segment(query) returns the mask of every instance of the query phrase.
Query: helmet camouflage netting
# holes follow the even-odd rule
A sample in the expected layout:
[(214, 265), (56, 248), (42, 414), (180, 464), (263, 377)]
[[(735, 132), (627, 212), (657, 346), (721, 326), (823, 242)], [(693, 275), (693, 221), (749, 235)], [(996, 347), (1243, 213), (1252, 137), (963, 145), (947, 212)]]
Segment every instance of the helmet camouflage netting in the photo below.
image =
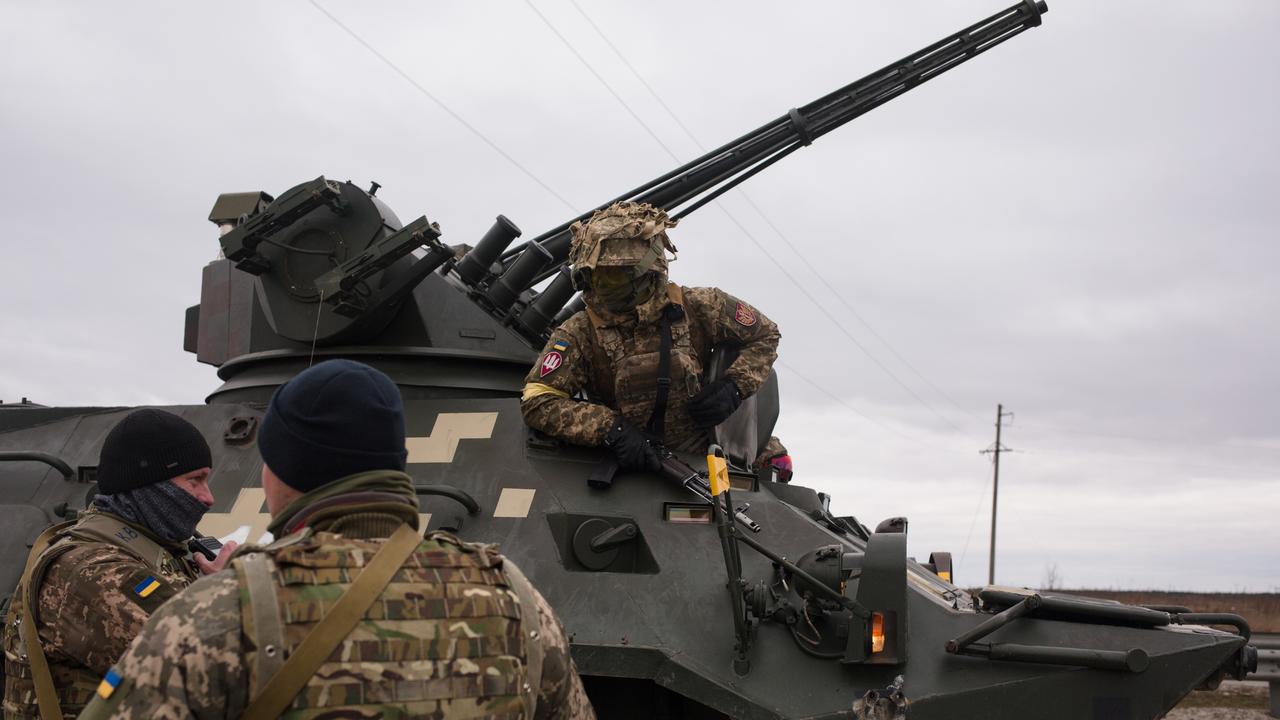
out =
[(619, 202), (594, 213), (586, 223), (576, 221), (571, 227), (572, 238), (569, 259), (575, 270), (597, 267), (618, 266), (635, 266), (638, 273), (653, 270), (665, 272), (667, 268), (666, 250), (674, 254), (676, 250), (665, 230), (676, 226), (678, 221), (670, 219), (664, 210), (645, 203)]

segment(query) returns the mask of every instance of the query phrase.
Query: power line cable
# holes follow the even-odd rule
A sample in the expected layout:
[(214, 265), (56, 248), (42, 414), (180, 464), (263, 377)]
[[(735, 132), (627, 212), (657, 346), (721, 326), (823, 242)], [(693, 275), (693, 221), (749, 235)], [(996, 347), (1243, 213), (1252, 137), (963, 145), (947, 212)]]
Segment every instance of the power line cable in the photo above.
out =
[[(1259, 473), (1268, 474), (1273, 476), (1280, 475), (1280, 468), (1260, 466), (1237, 466), (1188, 462), (1174, 458), (1164, 459), (1160, 458), (1136, 457), (1123, 453), (1102, 451), (1095, 451), (1105, 455), (1121, 456), (1126, 462), (1162, 466), (1168, 466), (1172, 465), (1184, 468), (1192, 468), (1202, 470), (1239, 472), (1244, 473)], [(1078, 460), (1082, 459), (1080, 454), (1074, 454), (1056, 450), (1020, 449), (1020, 453), (1028, 455), (1069, 458)]]
[(531, 0), (524, 0), (529, 7), (564, 45), (580, 62), (609, 92), (637, 123), (641, 125), (651, 138), (661, 146), (673, 160), (679, 163), (680, 159), (675, 153), (586, 59), (534, 4)]
[(414, 79), (339, 19), (324, 8), (315, 0), (308, 0), (310, 4), (424, 96), (433, 102), (517, 169), (557, 199), (574, 214), (578, 213), (579, 209), (485, 135), (479, 130)]
[(723, 211), (728, 218), (774, 265), (830, 322), (834, 326), (871, 361), (923, 406), (961, 435), (966, 433), (947, 417), (939, 412), (918, 394), (866, 348), (848, 329), (844, 324), (801, 283), (786, 268), (749, 230), (746, 226), (717, 201), (716, 206)]
[[(980, 417), (964, 408), (916, 369), (854, 309), (852, 305), (789, 239), (764, 211), (744, 190), (738, 187), (738, 191), (751, 208), (758, 214), (782, 241), (863, 326), (875, 338), (896, 358), (923, 382), (962, 412), (982, 421)], [(569, 0), (575, 9), (681, 129), (693, 144), (705, 153), (705, 148), (695, 135), (599, 26), (575, 0)], [(958, 432), (962, 430), (925, 401), (891, 372), (858, 341), (853, 339), (854, 345), (923, 405)], [(628, 110), (663, 147), (667, 147), (618, 95), (576, 50), (570, 46), (573, 52)], [(752, 238), (756, 245), (799, 288), (804, 289), (759, 242)], [(740, 229), (745, 227), (728, 210), (716, 203)], [(850, 333), (828, 313), (828, 317), (852, 339)], [(826, 311), (810, 294), (809, 299)], [(550, 26), (550, 22), (539, 12), (540, 17)], [(568, 44), (558, 30), (555, 34)], [(532, 6), (533, 0), (525, 0)]]
[(970, 410), (965, 409), (948, 394), (926, 377), (909, 362), (882, 336), (870, 325), (836, 287), (809, 261), (807, 254), (800, 252), (784, 233), (743, 189), (737, 190), (752, 209), (756, 212), (791, 251), (794, 257), (798, 257), (808, 270), (835, 296), (854, 318), (900, 362), (918, 378), (961, 412), (981, 422), (986, 420)]
[[(779, 261), (727, 208), (718, 201), (714, 203), (803, 295), (807, 298), (866, 356), (918, 402), (958, 433), (965, 434), (962, 429), (926, 401), (877, 358), (821, 303)], [(578, 52), (544, 15), (534, 6), (532, 0), (525, 0), (527, 4), (571, 52), (669, 155), (678, 162), (679, 158), (656, 134), (582, 54)], [(578, 12), (588, 19), (589, 24), (604, 38), (603, 32), (575, 2)], [(635, 69), (606, 37), (605, 42), (622, 58), (625, 65), (635, 73)], [(660, 104), (671, 114), (670, 109), (642, 78), (642, 83), (657, 97)], [(690, 139), (697, 144), (697, 140), (690, 132)], [(677, 121), (687, 134), (688, 128)]]
[(972, 536), (974, 530), (976, 526), (976, 522), (985, 504), (985, 495), (990, 484), (991, 480), (991, 475), (985, 475), (983, 487), (978, 496), (978, 501), (974, 511), (971, 517), (971, 522), (969, 530), (956, 566), (957, 568), (963, 564)]
[[(1034, 424), (1030, 427), (1023, 425), (1019, 426), (1021, 430), (1045, 435), (1056, 434), (1067, 434), (1080, 436), (1183, 447), (1187, 447), (1188, 441), (1154, 437), (1112, 433), (1094, 432), (1052, 425), (1053, 424), (1041, 425)], [(1209, 441), (1198, 438), (1194, 441), (1203, 445), (1214, 445), (1239, 449), (1266, 452), (1280, 452), (1280, 447), (1271, 447), (1227, 440)]]
[(603, 31), (575, 0), (569, 1), (577, 11), (634, 76), (648, 91), (695, 145), (705, 153), (705, 149), (690, 130), (673, 110), (667, 105), (663, 99), (630, 62), (622, 52), (613, 43)]
[(919, 438), (913, 437), (866, 414), (828, 389), (804, 375), (780, 360), (776, 360), (774, 365), (788, 371), (827, 397), (865, 420), (899, 436), (904, 439), (919, 443)]

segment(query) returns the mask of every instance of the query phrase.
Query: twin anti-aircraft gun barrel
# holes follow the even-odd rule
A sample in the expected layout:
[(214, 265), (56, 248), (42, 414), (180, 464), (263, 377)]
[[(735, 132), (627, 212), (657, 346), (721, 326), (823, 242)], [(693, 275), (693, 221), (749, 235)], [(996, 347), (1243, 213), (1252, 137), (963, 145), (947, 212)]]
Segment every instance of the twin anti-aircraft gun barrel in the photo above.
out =
[[(619, 201), (645, 202), (664, 209), (678, 217), (688, 215), (769, 166), (833, 130), (1032, 27), (1039, 26), (1047, 3), (1026, 0), (799, 108), (696, 159), (573, 218), (515, 248), (506, 249), (521, 233), (503, 216), (457, 267), (458, 275), (471, 287), (483, 289), (495, 313), (507, 314), (521, 294), (560, 271), (567, 264), (571, 223), (587, 219), (596, 211)], [(542, 294), (513, 319), (513, 326), (532, 339), (541, 339), (552, 325), (557, 310), (572, 297), (572, 287), (566, 275), (560, 274)]]

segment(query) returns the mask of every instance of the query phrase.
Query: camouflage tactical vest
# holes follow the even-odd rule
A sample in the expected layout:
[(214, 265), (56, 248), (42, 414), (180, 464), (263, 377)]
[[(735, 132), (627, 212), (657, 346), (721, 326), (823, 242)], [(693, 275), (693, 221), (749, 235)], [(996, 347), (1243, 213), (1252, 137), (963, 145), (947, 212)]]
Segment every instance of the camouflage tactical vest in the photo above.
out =
[[(178, 557), (131, 525), (109, 514), (89, 511), (79, 519), (51, 529), (55, 536), (32, 563), (29, 579), (16, 588), (4, 628), (5, 686), (3, 709), (5, 719), (40, 717), (33, 674), (20, 628), (23, 614), (33, 605), (38, 605), (39, 591), (47, 571), (56, 559), (69, 551), (88, 544), (109, 544), (124, 550), (166, 582), (177, 587), (188, 585), (196, 579), (198, 573), (183, 559)], [(65, 717), (76, 717), (93, 696), (101, 681), (101, 676), (69, 658), (50, 656), (47, 660), (60, 707)], [(36, 628), (41, 626), (39, 616), (35, 618)]]
[[(522, 606), (494, 548), (464, 543), (448, 533), (429, 533), (366, 612), (356, 630), (340, 642), (281, 717), (345, 716), (515, 719), (522, 717), (533, 688), (526, 674), (528, 633), (522, 632)], [(320, 531), (287, 537), (259, 552), (232, 560), (241, 589), (241, 617), (246, 664), (250, 669), (250, 697), (256, 697), (268, 681), (343, 594), (383, 543)], [(530, 608), (526, 614), (537, 622), (536, 609)]]
[[(646, 428), (653, 412), (657, 396), (661, 335), (658, 322), (638, 328), (633, 325), (604, 325), (593, 314), (591, 326), (596, 338), (596, 345), (608, 356), (608, 364), (594, 363), (612, 369), (613, 395), (617, 410), (636, 427)], [(673, 447), (682, 447), (688, 439), (701, 437), (687, 410), (689, 399), (700, 390), (703, 364), (692, 342), (690, 321), (686, 315), (671, 323), (670, 386), (665, 417), (665, 442)], [(680, 287), (672, 284), (667, 287), (668, 303), (684, 307)]]

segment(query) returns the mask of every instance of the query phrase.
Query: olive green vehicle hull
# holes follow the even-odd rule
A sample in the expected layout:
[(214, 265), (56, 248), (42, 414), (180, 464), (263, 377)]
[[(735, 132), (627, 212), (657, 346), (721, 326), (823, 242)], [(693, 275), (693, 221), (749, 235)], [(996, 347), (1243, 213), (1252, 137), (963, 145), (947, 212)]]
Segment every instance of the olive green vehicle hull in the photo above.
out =
[[(489, 389), (468, 398), (460, 389), (403, 384), (411, 458), (408, 470), (421, 487), (444, 486), (459, 489), (478, 505), (475, 514), (450, 497), (423, 495), (421, 503), (430, 528), (452, 527), (469, 540), (496, 543), (522, 566), (556, 609), (572, 639), (575, 658), (603, 717), (853, 718), (856, 701), (901, 679), (906, 718), (1155, 718), (1195, 687), (1235, 670), (1245, 641), (1236, 634), (1192, 626), (1147, 628), (1039, 618), (1016, 619), (987, 638), (994, 643), (1117, 651), (1142, 650), (1151, 661), (1142, 673), (994, 660), (947, 653), (946, 643), (993, 616), (973, 609), (974, 599), (914, 562), (904, 565), (906, 661), (877, 666), (809, 656), (782, 624), (758, 624), (745, 675), (734, 670), (734, 629), (725, 566), (715, 525), (668, 521), (663, 507), (697, 502), (687, 491), (655, 475), (621, 475), (610, 490), (591, 490), (585, 481), (597, 456), (588, 450), (545, 446), (522, 424), (516, 392), (523, 373), (510, 363), (506, 398)], [(0, 505), (0, 537), (10, 551), (0, 562), (0, 585), (12, 588), (21, 569), (22, 549), (64, 507), (83, 508), (102, 439), (128, 409), (9, 408), (0, 413), (0, 451), (48, 452), (71, 466), (72, 479), (39, 462), (0, 463), (7, 504)], [(217, 395), (209, 405), (167, 407), (197, 425), (213, 445), (215, 507), (201, 528), (218, 533), (249, 525), (255, 534), (266, 526), (253, 428), (274, 385), (263, 384)], [(867, 543), (834, 532), (811, 518), (821, 503), (812, 490), (763, 482), (756, 491), (738, 490), (733, 500), (750, 503), (751, 516), (765, 528), (753, 538), (788, 558), (799, 558), (816, 547), (838, 544), (853, 554), (864, 551)], [(590, 571), (576, 560), (571, 531), (592, 519), (637, 525), (636, 557), (619, 557), (604, 571)], [(744, 578), (751, 581), (775, 578), (772, 562), (749, 551), (742, 556)], [(363, 357), (394, 373), (398, 363)], [(307, 358), (292, 359), (300, 370)]]

